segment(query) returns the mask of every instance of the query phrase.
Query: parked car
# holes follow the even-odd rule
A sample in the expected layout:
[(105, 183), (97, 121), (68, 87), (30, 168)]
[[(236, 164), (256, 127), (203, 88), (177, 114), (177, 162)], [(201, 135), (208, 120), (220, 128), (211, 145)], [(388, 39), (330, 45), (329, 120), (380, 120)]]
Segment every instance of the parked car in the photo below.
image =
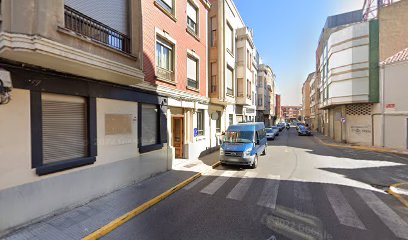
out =
[(273, 126), (271, 127), (274, 132), (275, 130), (275, 136), (279, 136), (280, 129), (276, 126)]
[(268, 139), (274, 140), (276, 136), (275, 133), (275, 131), (271, 128), (265, 128), (266, 134), (267, 139), (270, 140)]
[(276, 125), (280, 128), (279, 129), (280, 132), (283, 131), (284, 127), (285, 129), (285, 124), (281, 123)]
[(298, 135), (301, 136), (311, 136), (312, 134), (310, 130), (306, 127), (303, 125), (299, 125), (298, 128)]
[(299, 130), (299, 126), (304, 126), (304, 124), (299, 122), (297, 123), (296, 124), (296, 129)]
[(226, 131), (223, 143), (220, 148), (220, 157), (219, 157), (221, 164), (226, 165), (226, 164), (239, 165), (246, 165), (252, 168), (256, 168), (258, 163), (258, 155), (266, 155), (267, 142), (267, 138), (264, 123), (259, 122), (257, 123), (245, 123), (233, 125), (230, 125)]

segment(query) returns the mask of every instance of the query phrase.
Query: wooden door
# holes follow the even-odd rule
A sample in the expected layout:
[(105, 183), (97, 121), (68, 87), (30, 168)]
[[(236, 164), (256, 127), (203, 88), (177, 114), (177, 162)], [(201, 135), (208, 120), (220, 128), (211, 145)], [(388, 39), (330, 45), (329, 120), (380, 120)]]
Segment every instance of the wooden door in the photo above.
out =
[(183, 158), (183, 141), (184, 137), (183, 132), (183, 118), (181, 117), (174, 117), (173, 120), (172, 134), (173, 136), (173, 146), (175, 149), (175, 157), (178, 158)]

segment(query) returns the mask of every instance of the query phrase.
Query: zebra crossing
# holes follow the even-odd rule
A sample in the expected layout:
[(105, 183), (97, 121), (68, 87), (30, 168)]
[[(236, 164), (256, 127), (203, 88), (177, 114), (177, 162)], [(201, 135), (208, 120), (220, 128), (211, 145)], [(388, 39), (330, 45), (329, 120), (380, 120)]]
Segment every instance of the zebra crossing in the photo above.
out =
[[(293, 187), (292, 192), (295, 211), (300, 213), (311, 212), (315, 212), (319, 209), (313, 204), (313, 199), (314, 195), (308, 184), (318, 184), (328, 203), (333, 211), (332, 215), (336, 217), (339, 224), (356, 230), (365, 231), (369, 230), (369, 225), (364, 224), (359, 212), (359, 207), (347, 199), (350, 197), (359, 197), (362, 201), (397, 238), (408, 239), (408, 223), (403, 219), (374, 193), (369, 190), (356, 188), (352, 188), (356, 194), (352, 196), (344, 194), (341, 186), (331, 184), (317, 183), (310, 183), (298, 181), (292, 181)], [(260, 176), (259, 173), (249, 170), (243, 172), (228, 170), (218, 174), (213, 178), (207, 175), (186, 186), (185, 191), (194, 191), (211, 196), (217, 193), (222, 194), (218, 191), (226, 184), (233, 186), (224, 195), (227, 200), (243, 201), (246, 195), (252, 195), (251, 189), (256, 178), (258, 186), (260, 181), (262, 182), (261, 192), (256, 194), (257, 200), (254, 205), (275, 211), (279, 203), (278, 201), (279, 192), (286, 190), (282, 187), (282, 181), (279, 176), (272, 175), (264, 176)]]

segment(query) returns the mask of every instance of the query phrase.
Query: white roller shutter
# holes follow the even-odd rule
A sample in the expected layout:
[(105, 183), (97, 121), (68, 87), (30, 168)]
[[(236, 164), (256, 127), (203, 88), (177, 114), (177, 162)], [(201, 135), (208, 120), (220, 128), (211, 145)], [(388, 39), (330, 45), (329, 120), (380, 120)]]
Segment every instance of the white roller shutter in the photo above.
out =
[(79, 158), (88, 156), (87, 143), (87, 107), (85, 99), (81, 97), (52, 94), (42, 94), (42, 121), (43, 143), (43, 162), (44, 164), (66, 160)]
[(227, 88), (232, 89), (233, 89), (233, 73), (231, 69), (229, 68), (227, 68), (226, 75), (226, 80), (227, 80), (226, 82)]
[(196, 23), (197, 23), (197, 11), (196, 7), (195, 7), (189, 2), (187, 2), (187, 16), (191, 19)]
[[(128, 25), (128, 15), (129, 7), (128, 0), (64, 0), (65, 5), (66, 5), (96, 20), (124, 34), (129, 35)], [(165, 0), (165, 2), (170, 1), (172, 0)]]
[(197, 80), (197, 60), (194, 59), (190, 57), (188, 57), (187, 60), (187, 78), (192, 79), (190, 80)]
[(161, 0), (165, 3), (171, 8), (173, 7), (173, 0)]

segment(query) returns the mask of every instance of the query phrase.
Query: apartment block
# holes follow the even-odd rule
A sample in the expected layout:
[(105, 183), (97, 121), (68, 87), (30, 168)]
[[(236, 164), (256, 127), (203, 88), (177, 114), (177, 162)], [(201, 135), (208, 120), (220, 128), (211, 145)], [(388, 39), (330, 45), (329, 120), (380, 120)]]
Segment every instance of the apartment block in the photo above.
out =
[(378, 65), (379, 51), (378, 34), (379, 26), (377, 20), (363, 21), (361, 10), (328, 17), (324, 28), (321, 35), (317, 52), (317, 67), (320, 96), (319, 107), (322, 110), (320, 131), (338, 141), (366, 145), (371, 145), (372, 131), (371, 116), (374, 103), (378, 103), (379, 99), (379, 74)]
[(275, 120), (276, 115), (275, 110), (275, 79), (276, 77), (271, 67), (265, 64), (260, 64), (258, 69), (257, 90), (257, 117), (259, 122), (264, 122), (266, 126), (270, 126), (274, 125), (276, 118)]
[(145, 83), (143, 68), (142, 1), (110, 0), (87, 1), (71, 0), (2, 0), (0, 11), (0, 72), (2, 81), (12, 82), (11, 99), (0, 103), (1, 130), (0, 148), (3, 166), (0, 170), (0, 234), (31, 221), (54, 213), (60, 209), (77, 206), (127, 185), (141, 180), (170, 168), (172, 152), (167, 147), (167, 97), (158, 93), (154, 90), (135, 87)]
[(142, 86), (146, 89), (153, 90), (164, 96), (168, 96), (167, 123), (167, 130), (169, 141), (169, 146), (174, 149), (176, 158), (196, 158), (209, 147), (210, 135), (215, 134), (210, 127), (212, 123), (209, 116), (208, 105), (209, 101), (207, 97), (208, 89), (207, 79), (208, 75), (207, 47), (208, 11), (210, 7), (209, 2), (202, 0), (187, 0), (183, 1), (167, 0), (156, 0), (152, 1), (143, 1), (143, 38), (145, 82)]
[(310, 107), (311, 103), (311, 93), (310, 82), (311, 82), (314, 75), (314, 73), (310, 73), (312, 74), (309, 74), (306, 80), (303, 84), (302, 89), (302, 118), (303, 122), (309, 125), (310, 127), (311, 123), (311, 111)]

